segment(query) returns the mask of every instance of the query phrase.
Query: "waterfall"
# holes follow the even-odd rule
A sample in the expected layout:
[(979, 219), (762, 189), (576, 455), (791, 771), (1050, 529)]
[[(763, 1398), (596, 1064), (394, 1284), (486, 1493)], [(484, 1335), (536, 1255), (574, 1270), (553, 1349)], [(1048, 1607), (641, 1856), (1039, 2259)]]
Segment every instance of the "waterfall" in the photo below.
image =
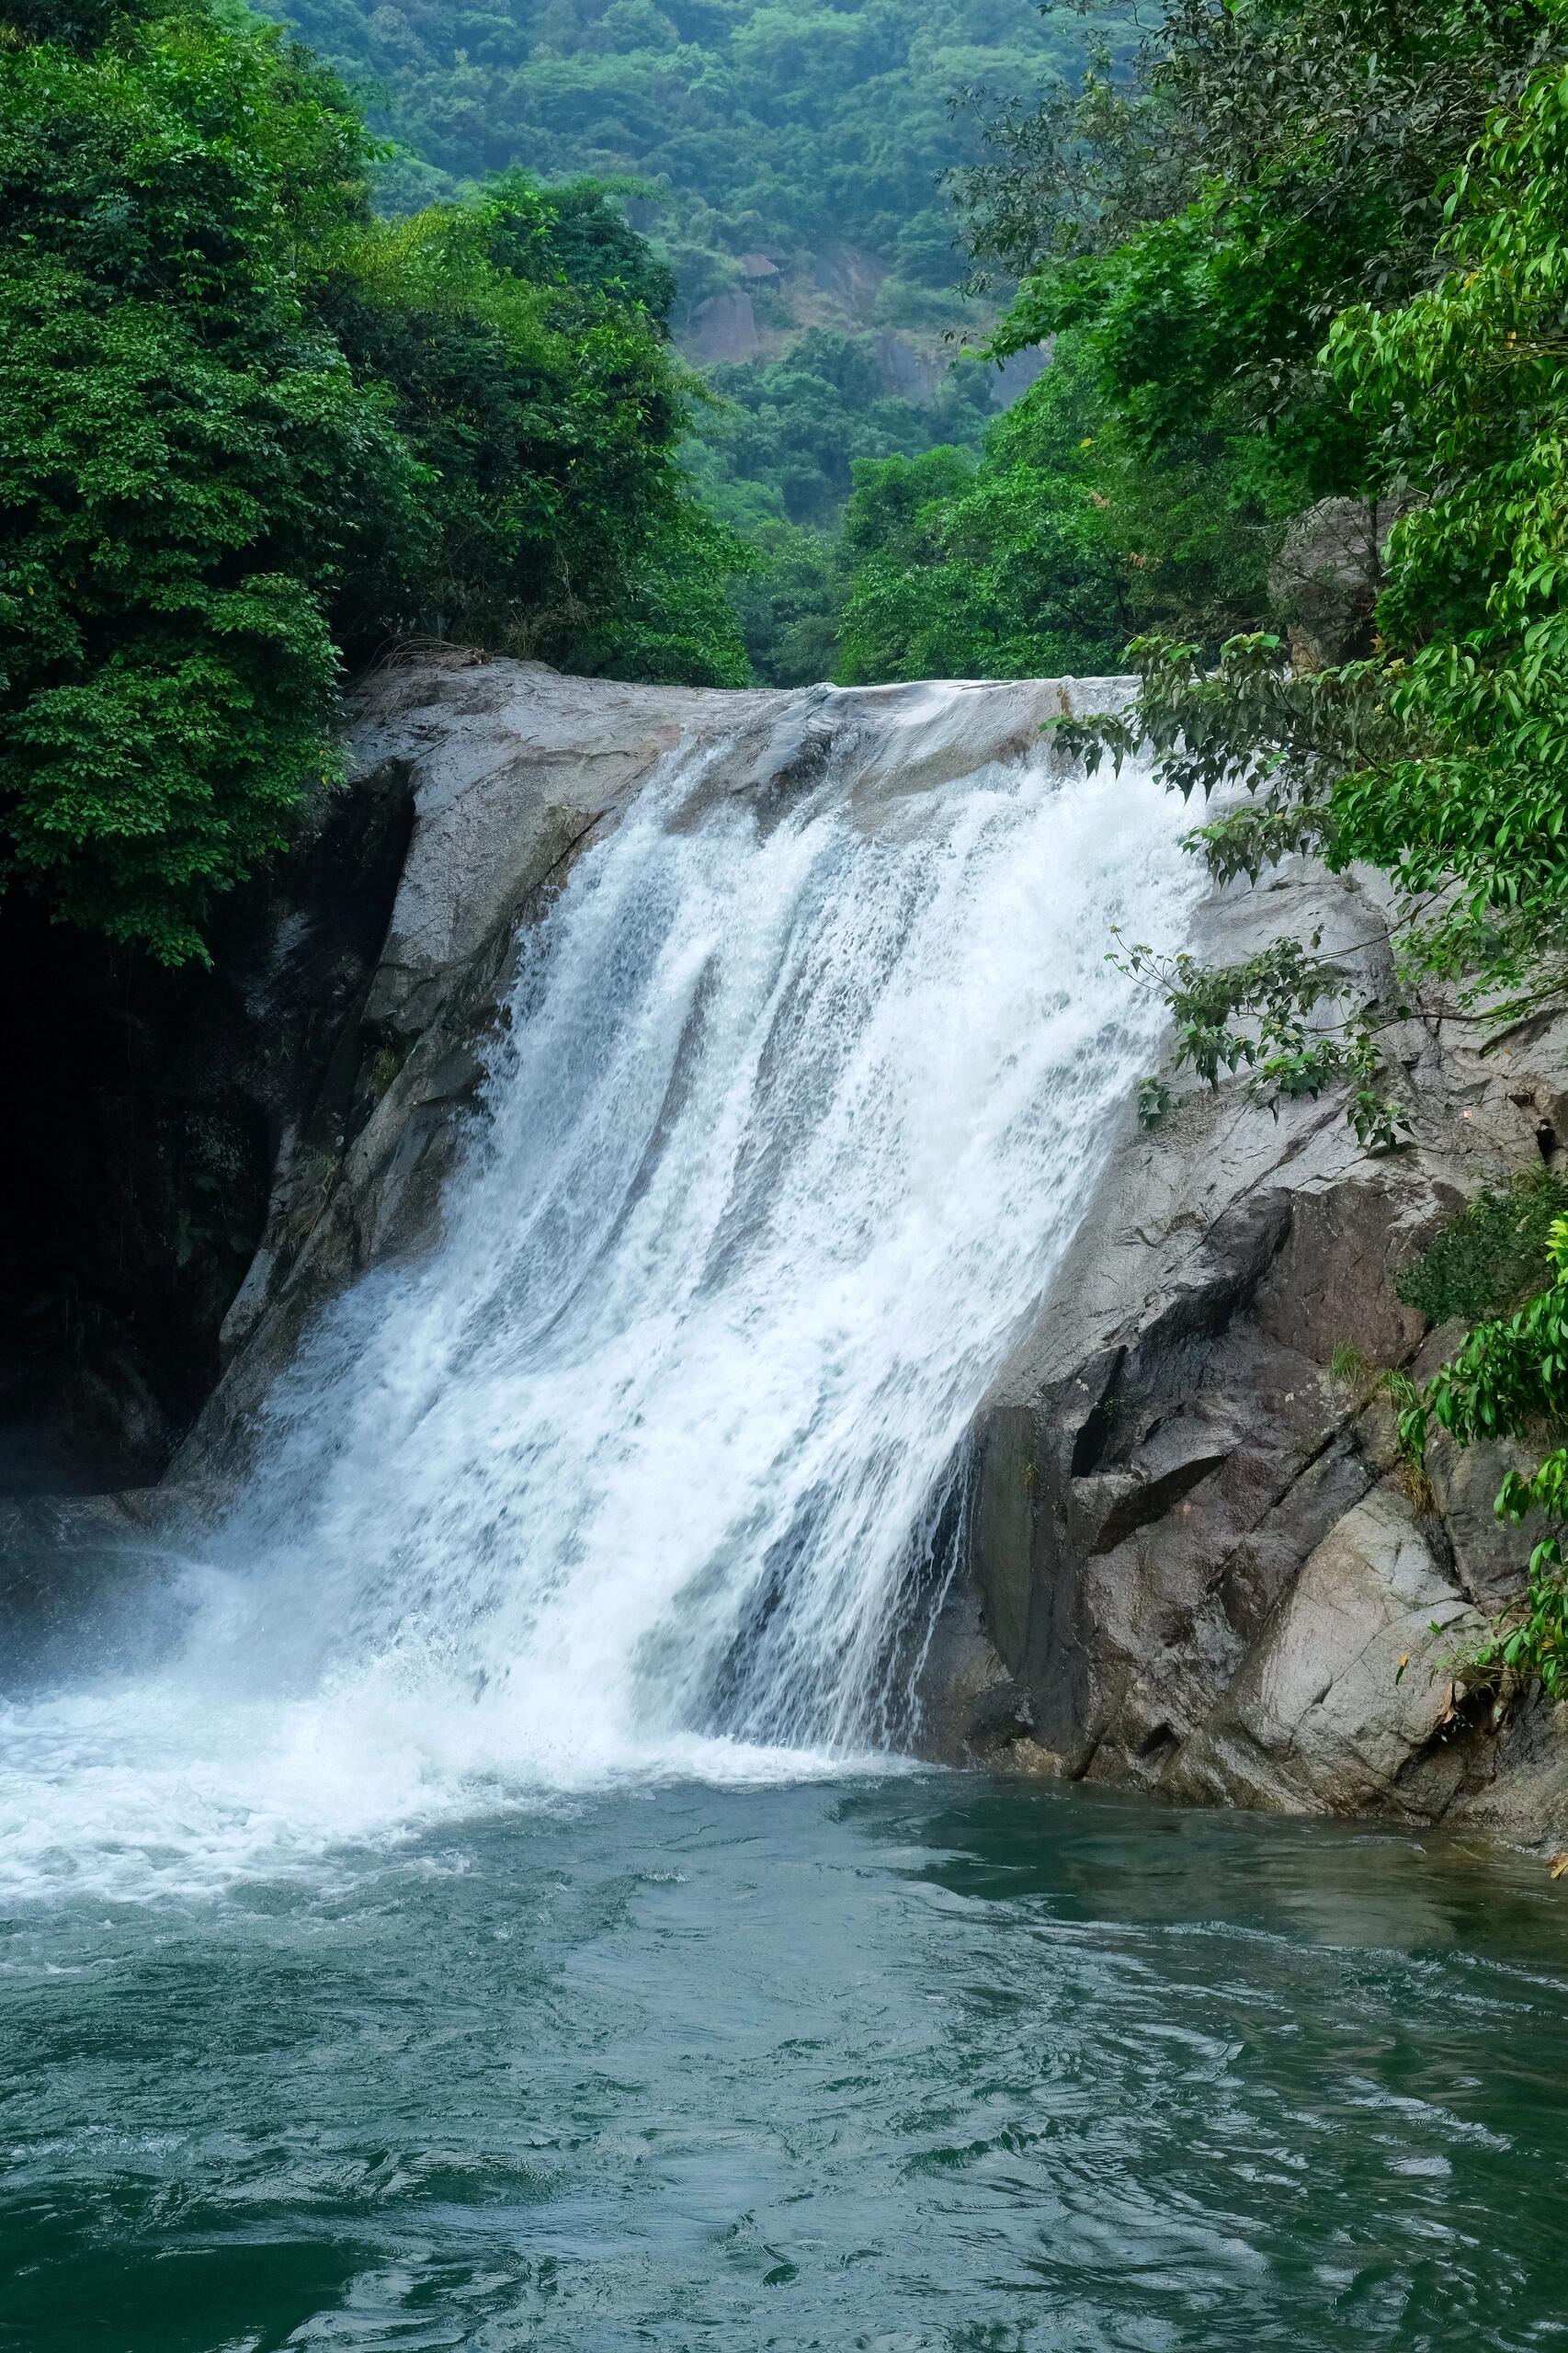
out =
[(178, 1570), (188, 1616), (176, 1656), (11, 1705), (0, 1724), (0, 1851), (11, 1878), (89, 1867), (107, 1886), (185, 1885), (296, 1861), (471, 1808), (637, 1776), (826, 1770), (910, 1736), (909, 1683), (942, 1575), (931, 1544), (975, 1409), (1079, 1221), (1112, 1127), (1156, 1046), (1161, 1007), (1107, 962), (1109, 926), (1170, 949), (1180, 943), (1195, 886), (1175, 809), (1143, 771), (1086, 777), (1052, 761), (1040, 741), (981, 745), (968, 773), (912, 778), (920, 725), (960, 730), (977, 691), (957, 686), (879, 706), (865, 696), (804, 781), (763, 797), (728, 789), (723, 744), (669, 755), (528, 934), (508, 1018), (446, 1199), (441, 1243), (419, 1263), (374, 1269), (323, 1314), (267, 1406), (256, 1470), (199, 1558)]

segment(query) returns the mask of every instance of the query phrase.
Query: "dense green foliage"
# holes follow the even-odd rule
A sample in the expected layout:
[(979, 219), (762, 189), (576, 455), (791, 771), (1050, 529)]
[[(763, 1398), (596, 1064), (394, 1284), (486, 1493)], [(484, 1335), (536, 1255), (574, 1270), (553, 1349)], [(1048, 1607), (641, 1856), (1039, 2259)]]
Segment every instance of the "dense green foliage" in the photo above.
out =
[[(987, 163), (966, 176), (964, 193), (971, 246), (1024, 280), (993, 347), (1004, 354), (1051, 337), (1073, 368), (1094, 453), (1081, 473), (1085, 554), (1122, 574), (1129, 625), (1195, 642), (1202, 666), (1229, 635), (1267, 625), (1268, 561), (1285, 520), (1324, 495), (1374, 493), (1398, 472), (1370, 386), (1351, 392), (1344, 341), (1324, 352), (1336, 319), (1358, 304), (1382, 317), (1430, 285), (1438, 265), (1446, 176), (1460, 167), (1494, 96), (1520, 91), (1549, 35), (1550, 10), (1508, 0), (1426, 0), (1415, 9), (1385, 0), (1175, 0), (1138, 48), (1131, 73), (1113, 72), (1108, 51), (1079, 81), (1000, 116)], [(961, 675), (979, 658), (963, 620), (963, 558), (955, 553), (951, 578), (920, 584), (920, 613), (954, 612), (953, 626), (920, 641)], [(1013, 445), (1003, 438), (981, 477), (1008, 505)], [(922, 565), (940, 569), (945, 524), (932, 512), (923, 531)], [(991, 645), (991, 665), (1007, 666), (1006, 645)], [(884, 566), (868, 585), (885, 603)]]
[(1325, 347), (1325, 376), (1373, 443), (1369, 465), (1415, 497), (1389, 543), (1389, 581), (1377, 610), (1381, 642), (1370, 659), (1316, 675), (1291, 674), (1281, 644), (1267, 635), (1230, 645), (1217, 672), (1206, 674), (1193, 647), (1160, 642), (1145, 648), (1146, 713), (1182, 790), (1208, 789), (1238, 768), (1253, 789), (1249, 806), (1201, 830), (1199, 841), (1219, 872), (1253, 871), (1289, 847), (1317, 847), (1336, 868), (1362, 858), (1394, 874), (1406, 894), (1403, 947), (1419, 965), (1460, 982), (1468, 1002), (1513, 1001), (1560, 987), (1568, 858), (1564, 855), (1568, 628), (1563, 610), (1568, 371), (1562, 337), (1567, 182), (1561, 126), (1568, 103), (1568, 75), (1555, 63), (1540, 69), (1515, 107), (1496, 116), (1452, 190), (1437, 281), (1387, 313), (1358, 305), (1336, 319)]
[(546, 177), (631, 176), (643, 185), (681, 285), (677, 327), (707, 296), (736, 282), (736, 259), (757, 250), (807, 269), (846, 244), (874, 257), (881, 283), (869, 324), (956, 323), (954, 224), (937, 176), (974, 159), (975, 126), (949, 99), (976, 84), (1015, 90), (1076, 63), (1084, 40), (1075, 19), (1043, 19), (1029, 0), (977, 0), (956, 16), (936, 0), (856, 0), (832, 6), (816, 0), (275, 0), (276, 8), (326, 61), (372, 93), (376, 120), (402, 147), (386, 177), (392, 198), (418, 202), (518, 164)]
[(1124, 425), (1153, 452), (1166, 452), (1201, 426), (1221, 436), (1241, 482), (1288, 510), (1328, 493), (1359, 490), (1378, 469), (1374, 432), (1350, 410), (1321, 351), (1334, 319), (1358, 300), (1389, 310), (1428, 281), (1443, 221), (1443, 183), (1462, 162), (1494, 98), (1522, 85), (1548, 28), (1551, 9), (1523, 0), (1171, 0), (1159, 24), (1144, 34), (1129, 85), (1090, 73), (1078, 93), (1054, 92), (1036, 112), (998, 126), (993, 160), (968, 187), (972, 237), (1026, 275), (1003, 344), (1080, 324), (1090, 337), (1108, 396)]
[[(269, 0), (274, 10), (366, 94), (373, 121), (398, 142), (380, 174), (380, 201), (393, 211), (458, 191), (479, 176), (520, 165), (550, 179), (587, 173), (619, 184), (676, 275), (674, 326), (694, 350), (744, 352), (710, 370), (723, 404), (700, 412), (689, 458), (711, 512), (752, 540), (759, 566), (736, 598), (755, 669), (767, 681), (789, 684), (835, 668), (841, 577), (819, 543), (840, 521), (855, 463), (977, 442), (994, 406), (995, 371), (969, 361), (949, 374), (956, 344), (988, 318), (959, 291), (966, 263), (943, 176), (975, 162), (990, 93), (1053, 84), (1083, 60), (1088, 26), (1119, 27), (1118, 8), (1040, 12), (1034, 0), (984, 0), (955, 16), (931, 0)], [(704, 305), (722, 296), (741, 304), (745, 325), (738, 344), (704, 340)]]
[(715, 368), (709, 378), (721, 404), (704, 418), (701, 439), (687, 449), (693, 474), (711, 512), (751, 541), (760, 560), (754, 574), (735, 597), (755, 671), (765, 683), (802, 684), (835, 674), (838, 661), (837, 616), (842, 589), (840, 560), (831, 540), (858, 472), (872, 461), (924, 452), (937, 440), (977, 441), (992, 411), (993, 370), (970, 358), (942, 369), (931, 398), (922, 401), (886, 392), (867, 337), (811, 326), (776, 361)]
[[(1079, 94), (1005, 123), (996, 158), (971, 189), (976, 230), (1025, 280), (1001, 343), (1060, 333), (1083, 355), (1120, 448), (1142, 466), (1147, 491), (1207, 445), (1214, 490), (1237, 515), (1284, 518), (1325, 497), (1379, 500), (1392, 516), (1374, 624), (1349, 660), (1294, 661), (1264, 601), (1216, 654), (1214, 617), (1173, 572), (1171, 615), (1133, 644), (1144, 691), (1129, 722), (1098, 729), (1090, 753), (1151, 739), (1170, 785), (1191, 797), (1239, 779), (1247, 795), (1190, 837), (1217, 877), (1256, 876), (1295, 848), (1316, 849), (1336, 870), (1364, 860), (1392, 878), (1402, 991), (1435, 978), (1483, 1023), (1562, 994), (1568, 890), (1568, 74), (1561, 10), (1523, 0), (1176, 0), (1123, 88), (1097, 76)], [(1164, 984), (1177, 1018), (1178, 1059), (1208, 1081), (1244, 1064), (1273, 1097), (1343, 1083), (1362, 1140), (1392, 1147), (1408, 1118), (1381, 1040), (1405, 1006), (1367, 1001), (1359, 982), (1299, 941), (1282, 940), (1237, 969), (1162, 968), (1135, 944), (1123, 961)], [(1403, 1417), (1413, 1445), (1433, 1417), (1462, 1442), (1499, 1434), (1547, 1443), (1542, 1470), (1506, 1483), (1498, 1509), (1564, 1515), (1568, 1227), (1543, 1233), (1544, 1191), (1517, 1230), (1509, 1295), (1459, 1271), (1510, 1206), (1491, 1199), (1432, 1267), (1426, 1303), (1494, 1314)], [(1559, 1688), (1568, 1606), (1556, 1536), (1535, 1548), (1529, 1597), (1487, 1656)]]
[(1227, 505), (1198, 456), (1186, 452), (1162, 469), (1157, 484), (1108, 410), (1083, 347), (1066, 338), (1044, 375), (986, 432), (980, 455), (949, 448), (917, 460), (859, 467), (843, 539), (848, 585), (843, 617), (843, 675), (848, 681), (926, 676), (1018, 676), (1118, 670), (1128, 638), (1165, 619), (1203, 617), (1220, 633), (1260, 597), (1267, 538), (1259, 522)]
[(350, 116), (277, 43), (221, 36), (199, 18), (148, 11), (146, 21), (108, 24), (101, 45), (24, 44), (0, 54), (0, 165), (11, 232), (0, 267), (0, 508), (4, 517), (5, 697), (0, 729), (0, 875), (44, 889), (62, 913), (179, 957), (194, 948), (189, 910), (275, 845), (305, 775), (324, 765), (335, 655), (324, 608), (332, 581), (383, 522), (406, 518), (417, 496), (415, 463), (392, 429), (385, 398), (357, 384), (341, 351), (306, 321), (300, 276), (343, 224), (338, 189), (358, 174), (363, 144)]
[(8, 234), (0, 267), (0, 886), (32, 888), (60, 915), (178, 961), (199, 953), (202, 910), (280, 842), (304, 785), (327, 771), (339, 665), (399, 634), (458, 634), (606, 668), (724, 681), (744, 676), (744, 656), (722, 592), (730, 543), (690, 501), (675, 454), (688, 422), (685, 379), (649, 306), (669, 285), (604, 199), (579, 188), (550, 199), (516, 176), (475, 199), (386, 227), (369, 214), (367, 137), (338, 85), (270, 29), (195, 0), (43, 11), (12, 3), (0, 17), (0, 174)]
[[(674, 456), (689, 415), (685, 381), (638, 293), (668, 290), (655, 270), (638, 281), (629, 233), (604, 199), (579, 187), (546, 196), (513, 174), (461, 206), (439, 205), (396, 222), (367, 222), (322, 288), (322, 312), (359, 376), (388, 387), (396, 426), (421, 464), (420, 540), (399, 539), (395, 581), (347, 582), (339, 604), (348, 644), (364, 646), (389, 630), (462, 638), (592, 670), (733, 684), (744, 677), (744, 662), (721, 590), (738, 557), (689, 497)], [(562, 217), (578, 281), (566, 280), (555, 234)]]
[(1460, 1317), (1471, 1323), (1505, 1314), (1538, 1288), (1554, 1222), (1568, 1213), (1568, 1184), (1544, 1167), (1506, 1187), (1487, 1187), (1434, 1239), (1395, 1285), (1399, 1297), (1437, 1324)]
[(725, 406), (708, 425), (696, 469), (714, 504), (736, 525), (782, 519), (823, 529), (836, 522), (849, 495), (858, 462), (896, 456), (914, 457), (940, 440), (976, 441), (992, 414), (993, 371), (969, 359), (941, 372), (928, 401), (886, 392), (866, 339), (819, 327), (809, 328), (778, 361), (716, 368), (709, 379)]
[(1056, 369), (994, 430), (982, 460), (953, 448), (865, 469), (846, 517), (845, 557), (850, 578), (843, 625), (843, 675), (849, 682), (937, 676), (1033, 676), (1100, 671), (1113, 665), (1131, 628), (1126, 574), (1105, 542), (1084, 453), (1076, 446), (1082, 428), (1062, 369)]
[(1538, 1677), (1551, 1699), (1568, 1697), (1568, 1582), (1558, 1529), (1568, 1518), (1568, 1446), (1560, 1438), (1568, 1426), (1568, 1219), (1557, 1219), (1549, 1231), (1546, 1257), (1551, 1279), (1513, 1314), (1480, 1324), (1401, 1417), (1401, 1435), (1414, 1454), (1423, 1453), (1430, 1422), (1436, 1420), (1461, 1445), (1506, 1438), (1548, 1447), (1533, 1475), (1514, 1470), (1506, 1476), (1495, 1504), (1500, 1518), (1515, 1523), (1538, 1509), (1554, 1528), (1531, 1552), (1526, 1595), (1472, 1654), (1457, 1662), (1462, 1673), (1483, 1683), (1497, 1680), (1506, 1668), (1522, 1679)]
[(762, 683), (781, 686), (807, 685), (833, 677), (839, 656), (839, 616), (842, 590), (837, 540), (828, 532), (770, 520), (756, 527), (751, 536), (756, 567), (733, 585), (732, 596), (754, 671)]

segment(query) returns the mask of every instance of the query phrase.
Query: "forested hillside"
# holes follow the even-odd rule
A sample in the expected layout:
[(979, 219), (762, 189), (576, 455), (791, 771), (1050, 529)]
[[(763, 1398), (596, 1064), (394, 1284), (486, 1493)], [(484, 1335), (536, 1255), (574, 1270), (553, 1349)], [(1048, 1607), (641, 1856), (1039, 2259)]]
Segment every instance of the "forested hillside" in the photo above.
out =
[(843, 6), (753, 0), (277, 0), (276, 10), (332, 66), (369, 88), (372, 118), (404, 151), (382, 174), (385, 197), (399, 208), (517, 165), (550, 177), (635, 176), (652, 193), (643, 211), (676, 266), (676, 333), (686, 332), (710, 296), (744, 289), (764, 338), (775, 342), (785, 327), (846, 316), (872, 326), (949, 324), (963, 318), (952, 216), (937, 176), (974, 158), (975, 123), (952, 99), (977, 84), (1013, 95), (1081, 58), (1085, 33), (1074, 17), (1044, 17), (1029, 0), (979, 0), (957, 11), (937, 0), (872, 0)]
[[(695, 462), (710, 508), (752, 538), (764, 561), (741, 603), (760, 675), (794, 683), (836, 660), (837, 576), (830, 545), (858, 460), (916, 455), (939, 443), (974, 445), (1005, 393), (995, 367), (971, 360), (950, 376), (958, 339), (994, 315), (959, 290), (968, 264), (944, 176), (979, 157), (983, 124), (997, 105), (1079, 73), (1093, 27), (1122, 28), (1126, 10), (1041, 12), (1030, 0), (983, 0), (958, 12), (933, 0), (769, 6), (759, 0), (269, 0), (275, 11), (362, 93), (372, 120), (398, 147), (380, 169), (378, 202), (395, 211), (517, 165), (553, 181), (583, 175), (637, 182), (628, 210), (674, 267), (673, 332), (727, 404), (700, 416)], [(1013, 367), (1009, 390), (1027, 380), (1031, 363)]]
[(387, 222), (371, 215), (365, 176), (371, 148), (342, 85), (272, 28), (199, 0), (78, 0), (71, 11), (16, 0), (0, 11), (0, 181), (10, 233), (0, 265), (0, 617), (7, 640), (0, 688), (0, 887), (175, 963), (199, 955), (210, 904), (281, 844), (305, 786), (330, 769), (339, 677), (399, 641), (448, 634), (592, 670), (735, 684), (747, 669), (723, 585), (741, 551), (695, 501), (676, 454), (689, 423), (689, 383), (662, 329), (669, 277), (600, 195), (505, 176), (471, 199)]

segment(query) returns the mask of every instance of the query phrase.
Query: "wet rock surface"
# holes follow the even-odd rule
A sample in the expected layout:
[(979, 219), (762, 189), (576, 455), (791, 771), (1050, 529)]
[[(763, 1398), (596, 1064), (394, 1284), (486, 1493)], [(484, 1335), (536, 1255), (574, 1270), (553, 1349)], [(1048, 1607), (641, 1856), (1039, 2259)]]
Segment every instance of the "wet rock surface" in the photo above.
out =
[(1385, 582), (1385, 559), (1390, 531), (1412, 502), (1397, 490), (1371, 502), (1338, 497), (1322, 501), (1290, 523), (1269, 574), (1269, 591), (1277, 614), (1286, 624), (1296, 665), (1308, 671), (1366, 656), (1372, 651), (1375, 606)]
[(236, 1469), (244, 1457), (250, 1419), (316, 1304), (365, 1267), (427, 1248), (438, 1233), (440, 1192), (482, 1075), (483, 1041), (494, 1031), (513, 977), (518, 928), (564, 877), (574, 859), (676, 744), (766, 715), (790, 697), (641, 688), (565, 678), (540, 664), (481, 660), (452, 651), (390, 665), (358, 690), (346, 747), (353, 789), (407, 801), (412, 828), (380, 955), (342, 1053), (349, 1073), (345, 1114), (335, 1129), (285, 1137), (275, 1165), (262, 1240), (222, 1326), (225, 1374), (175, 1466), (177, 1478)]
[(408, 804), (412, 828), (381, 954), (340, 1048), (348, 1097), (338, 1124), (283, 1138), (260, 1244), (222, 1327), (226, 1373), (174, 1467), (178, 1480), (233, 1472), (244, 1460), (255, 1412), (317, 1303), (364, 1267), (429, 1248), (438, 1233), (441, 1192), (517, 971), (518, 940), (585, 847), (614, 821), (666, 752), (723, 743), (724, 757), (698, 794), (749, 795), (762, 818), (818, 776), (830, 745), (861, 727), (866, 739), (851, 810), (867, 830), (898, 827), (915, 794), (975, 766), (977, 733), (1003, 758), (1036, 744), (1046, 719), (1124, 699), (1123, 680), (979, 685), (954, 702), (918, 687), (730, 692), (569, 678), (540, 664), (427, 654), (381, 671), (355, 698), (347, 747), (353, 790)]
[[(1435, 1441), (1425, 1477), (1401, 1460), (1380, 1371), (1428, 1372), (1454, 1343), (1398, 1301), (1393, 1281), (1443, 1220), (1485, 1181), (1540, 1164), (1541, 1107), (1552, 1101), (1568, 1049), (1568, 1023), (1538, 1019), (1482, 1051), (1473, 1029), (1430, 1006), (1394, 1037), (1415, 1141), (1387, 1155), (1363, 1153), (1334, 1098), (1282, 1106), (1278, 1121), (1237, 1084), (1180, 1104), (1153, 1134), (1124, 1131), (1063, 1271), (979, 1416), (965, 1552), (927, 1667), (933, 1745), (938, 1752), (1205, 1802), (1485, 1824), (1517, 1838), (1562, 1844), (1568, 1824), (1568, 1710), (1467, 1703), (1455, 1687), (1451, 1657), (1521, 1586), (1532, 1532), (1500, 1527), (1491, 1506), (1509, 1454)], [(1296, 868), (1264, 891), (1222, 892), (1206, 909), (1200, 951), (1218, 961), (1244, 958), (1275, 929), (1323, 927), (1324, 948), (1376, 983), (1386, 955), (1381, 913), (1367, 888)]]
[[(1492, 1511), (1503, 1449), (1459, 1452), (1439, 1437), (1421, 1479), (1400, 1461), (1381, 1371), (1404, 1368), (1419, 1379), (1458, 1336), (1427, 1331), (1393, 1281), (1437, 1225), (1483, 1183), (1557, 1153), (1568, 1129), (1568, 1019), (1539, 1017), (1485, 1047), (1439, 1005), (1416, 1008), (1392, 1049), (1415, 1127), (1409, 1146), (1369, 1157), (1348, 1130), (1339, 1100), (1285, 1104), (1277, 1120), (1236, 1085), (1180, 1102), (1153, 1134), (1128, 1110), (1067, 1264), (993, 1389), (973, 1433), (971, 1499), (960, 1559), (924, 1665), (925, 1744), (933, 1756), (1160, 1791), (1172, 1799), (1468, 1824), (1512, 1838), (1568, 1844), (1568, 1729), (1540, 1703), (1460, 1703), (1448, 1660), (1519, 1586), (1531, 1532), (1500, 1528)], [(442, 1181), (472, 1110), (487, 1040), (504, 1020), (518, 938), (574, 862), (676, 745), (724, 742), (709, 788), (771, 807), (811, 782), (830, 737), (869, 717), (855, 820), (896, 831), (918, 792), (975, 763), (971, 713), (927, 708), (921, 688), (727, 694), (564, 678), (540, 666), (440, 652), (386, 668), (356, 699), (348, 743), (350, 790), (303, 829), (296, 852), (222, 941), (218, 974), (172, 1057), (150, 1052), (179, 1029), (181, 1000), (141, 1015), (150, 1054), (160, 1070), (160, 1120), (199, 1137), (210, 1113), (248, 1139), (221, 1219), (229, 1256), (196, 1260), (180, 1388), (158, 1392), (155, 1354), (131, 1309), (96, 1362), (122, 1421), (146, 1418), (153, 1435), (120, 1451), (131, 1492), (0, 1506), (1, 1607), (33, 1658), (102, 1606), (106, 1562), (132, 1563), (244, 1465), (256, 1409), (314, 1308), (366, 1267), (430, 1247), (438, 1230)], [(1324, 951), (1389, 987), (1383, 915), (1374, 892), (1356, 880), (1288, 868), (1259, 891), (1230, 890), (1209, 904), (1196, 946), (1221, 961), (1250, 954), (1280, 930), (1321, 931)], [(1119, 682), (1033, 683), (975, 688), (997, 757), (1036, 742), (1057, 710), (1100, 707), (1126, 691)], [(186, 1163), (125, 1150), (127, 1197), (142, 1204), (133, 1270), (151, 1298), (173, 1248), (145, 1206), (172, 1217)], [(140, 1487), (211, 1391), (166, 1483)], [(100, 1167), (134, 1123), (108, 1124), (94, 1149)]]
[(277, 1170), (335, 1153), (353, 1116), (361, 1021), (407, 847), (412, 805), (403, 780), (388, 772), (317, 797), (301, 810), (292, 847), (265, 876), (217, 904), (210, 931), (211, 963), (168, 971), (48, 917), (21, 892), (7, 897), (0, 963), (15, 1015), (0, 1043), (7, 1099), (17, 1108), (6, 1140), (6, 1218), (0, 1227), (0, 1495), (142, 1486), (157, 1477), (221, 1374), (222, 1324), (264, 1233)]

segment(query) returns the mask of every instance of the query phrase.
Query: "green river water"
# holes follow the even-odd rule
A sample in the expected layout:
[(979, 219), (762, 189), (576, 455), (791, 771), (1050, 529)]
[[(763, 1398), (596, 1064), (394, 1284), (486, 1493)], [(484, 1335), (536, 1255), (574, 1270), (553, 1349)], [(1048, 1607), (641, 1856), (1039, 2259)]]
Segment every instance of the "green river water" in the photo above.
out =
[(1056, 688), (946, 684), (807, 697), (776, 795), (747, 737), (676, 748), (527, 935), (508, 1021), (444, 1197), (440, 1247), (381, 1263), (323, 1310), (261, 1413), (250, 1472), (182, 1552), (39, 1574), (37, 1622), (8, 1624), (0, 1687), (1, 2353), (1233, 2353), (1568, 2347), (1568, 1893), (1542, 1868), (1384, 1830), (1185, 1813), (1060, 1788), (842, 1763), (909, 1746), (921, 1650), (956, 1542), (960, 1470), (1001, 1366), (1042, 1308), (1164, 1016), (1106, 957), (1109, 926), (1176, 953), (1198, 884), (1179, 808), (1145, 767), (1066, 771), (1041, 746)]
[(767, 1788), (676, 1784), (475, 1818), (392, 1851), (347, 1852), (301, 1876), (135, 1904), (65, 1897), (8, 1913), (0, 1960), (5, 2051), (2, 2345), (29, 2353), (259, 2353), (263, 2350), (664, 2353), (1109, 2353), (1109, 2348), (1535, 2347), (1568, 2343), (1568, 1915), (1542, 1869), (1381, 1829), (1205, 1815), (959, 1776), (893, 1776)]

